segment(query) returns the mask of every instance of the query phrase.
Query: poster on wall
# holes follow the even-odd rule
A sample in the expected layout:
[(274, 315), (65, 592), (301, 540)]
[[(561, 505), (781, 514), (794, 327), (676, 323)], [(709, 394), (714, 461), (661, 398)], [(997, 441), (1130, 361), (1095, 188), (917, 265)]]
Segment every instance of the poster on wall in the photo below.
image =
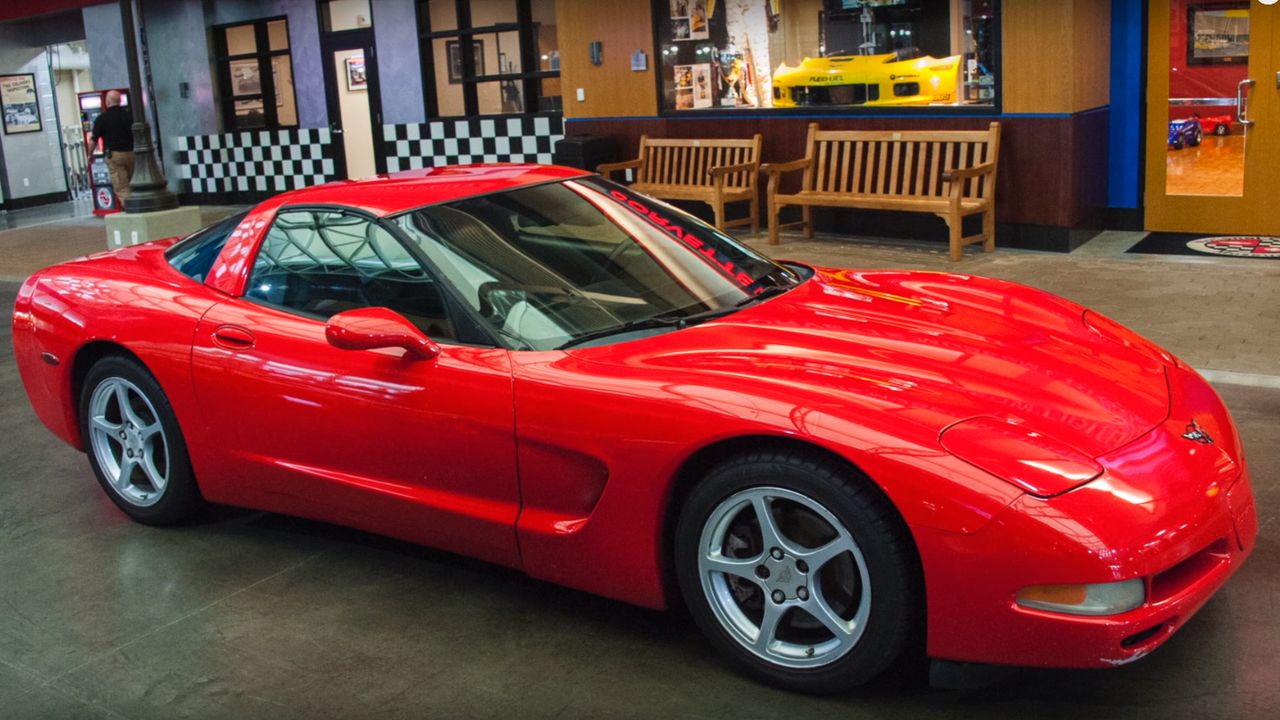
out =
[(1247, 63), (1249, 55), (1250, 27), (1250, 17), (1247, 3), (1232, 3), (1225, 5), (1202, 6), (1193, 5), (1188, 8), (1188, 34), (1187, 51), (1189, 64), (1237, 63)]
[(367, 79), (366, 74), (365, 59), (363, 55), (346, 58), (346, 69), (347, 89), (350, 91), (367, 90)]
[(708, 6), (708, 0), (689, 0), (690, 10), (689, 22), (690, 26), (690, 39), (697, 40), (709, 38)]
[(674, 67), (675, 105), (677, 109), (694, 109), (694, 65), (676, 65)]
[(704, 40), (709, 38), (709, 3), (713, 0), (669, 0), (670, 19), (672, 25), (673, 39), (677, 41), (698, 40)]
[(232, 83), (232, 93), (237, 96), (262, 94), (258, 60), (256, 59), (249, 60), (236, 60), (229, 63), (230, 72)]
[(693, 108), (704, 108), (713, 106), (712, 91), (712, 82), (711, 63), (692, 65)]
[(34, 74), (0, 75), (0, 107), (3, 113), (4, 133), (9, 134), (36, 132), (42, 129)]

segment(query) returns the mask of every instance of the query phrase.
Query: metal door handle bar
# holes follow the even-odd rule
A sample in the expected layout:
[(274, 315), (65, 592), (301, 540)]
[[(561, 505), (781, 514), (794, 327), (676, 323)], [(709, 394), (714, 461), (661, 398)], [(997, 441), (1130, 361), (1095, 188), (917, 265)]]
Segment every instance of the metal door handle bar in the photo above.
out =
[(1247, 101), (1245, 91), (1246, 86), (1252, 87), (1256, 82), (1252, 79), (1246, 79), (1239, 82), (1237, 89), (1237, 95), (1238, 119), (1241, 125), (1248, 127), (1255, 123), (1247, 118)]

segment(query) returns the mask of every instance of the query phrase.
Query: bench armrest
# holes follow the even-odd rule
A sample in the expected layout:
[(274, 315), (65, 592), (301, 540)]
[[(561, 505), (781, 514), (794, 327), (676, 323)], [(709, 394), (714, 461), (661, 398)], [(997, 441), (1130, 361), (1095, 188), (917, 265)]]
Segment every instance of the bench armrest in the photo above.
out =
[(642, 160), (639, 158), (629, 161), (600, 164), (597, 168), (598, 173), (608, 178), (612, 172), (626, 169), (639, 168), (641, 164)]
[(759, 166), (757, 162), (747, 162), (734, 165), (712, 167), (707, 170), (708, 174), (713, 178), (735, 173), (747, 171), (756, 171)]
[(966, 168), (959, 168), (947, 171), (942, 174), (942, 179), (948, 183), (955, 180), (972, 178), (992, 173), (996, 167), (995, 163), (989, 162)]
[(805, 169), (811, 166), (812, 160), (807, 157), (792, 161), (779, 163), (767, 163), (760, 166), (761, 170), (771, 175), (776, 175), (787, 172), (791, 172)]

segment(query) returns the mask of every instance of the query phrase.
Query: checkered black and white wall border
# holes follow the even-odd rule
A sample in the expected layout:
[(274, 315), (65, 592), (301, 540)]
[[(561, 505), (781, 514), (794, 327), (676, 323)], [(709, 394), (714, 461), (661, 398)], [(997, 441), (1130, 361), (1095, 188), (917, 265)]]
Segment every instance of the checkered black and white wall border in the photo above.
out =
[(262, 196), (330, 181), (336, 179), (335, 162), (336, 147), (331, 143), (330, 129), (294, 129), (244, 131), (196, 136), (180, 136), (175, 140), (181, 178), (184, 192), (196, 194), (228, 193), (250, 196)]
[(555, 143), (564, 137), (563, 117), (558, 114), (506, 118), (476, 118), (435, 120), (419, 124), (384, 125), (384, 146), (388, 172), (444, 165), (487, 162), (522, 162), (551, 163)]

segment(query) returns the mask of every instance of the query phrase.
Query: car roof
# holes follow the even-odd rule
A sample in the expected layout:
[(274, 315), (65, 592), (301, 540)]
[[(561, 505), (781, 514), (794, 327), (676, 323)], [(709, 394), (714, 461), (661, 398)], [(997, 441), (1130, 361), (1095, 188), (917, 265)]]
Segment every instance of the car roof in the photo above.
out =
[(444, 166), (382, 174), (364, 179), (338, 181), (291, 191), (278, 196), (275, 203), (281, 206), (298, 205), (340, 205), (359, 208), (378, 216), (384, 216), (423, 206), (530, 185), (589, 175), (585, 170), (551, 165), (494, 163)]

